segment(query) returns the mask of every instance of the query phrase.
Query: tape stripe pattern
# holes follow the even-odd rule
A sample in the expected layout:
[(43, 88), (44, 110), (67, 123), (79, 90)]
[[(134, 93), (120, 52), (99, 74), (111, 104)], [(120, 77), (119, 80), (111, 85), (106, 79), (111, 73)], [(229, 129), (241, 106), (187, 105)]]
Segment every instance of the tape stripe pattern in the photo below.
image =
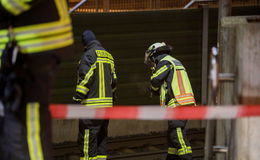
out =
[(106, 108), (93, 108), (86, 106), (81, 105), (65, 104), (54, 104), (50, 106), (50, 110), (53, 118), (60, 119), (121, 119), (129, 119), (152, 120), (158, 120), (181, 119), (193, 120), (198, 119), (202, 120), (205, 119), (233, 119), (243, 117), (247, 117), (260, 116), (260, 106), (199, 106), (193, 107), (195, 106), (189, 106), (173, 108), (163, 108), (159, 106), (148, 105), (146, 106), (117, 106)]

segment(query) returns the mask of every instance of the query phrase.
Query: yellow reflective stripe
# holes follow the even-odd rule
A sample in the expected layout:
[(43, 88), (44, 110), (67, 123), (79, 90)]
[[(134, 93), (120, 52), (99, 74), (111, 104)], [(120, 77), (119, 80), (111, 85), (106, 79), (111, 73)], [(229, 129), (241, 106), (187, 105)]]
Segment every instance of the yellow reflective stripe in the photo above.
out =
[(81, 101), (81, 99), (76, 99), (78, 98), (73, 97), (73, 100), (76, 101)]
[(92, 103), (105, 102), (112, 102), (112, 98), (106, 99), (100, 98), (98, 99), (84, 99), (83, 102), (86, 103)]
[(179, 155), (184, 155), (185, 154), (192, 153), (191, 148), (192, 147), (187, 147), (183, 138), (182, 131), (183, 130), (179, 127), (177, 128), (176, 129), (179, 142), (180, 143), (182, 148), (178, 150)]
[[(60, 18), (57, 21), (44, 23), (33, 25), (25, 26), (14, 28), (15, 39), (19, 42), (18, 45), (21, 45), (21, 52), (24, 53), (30, 53), (41, 52), (65, 47), (73, 44), (73, 40), (72, 29), (70, 22), (70, 18), (67, 12), (67, 5), (65, 0), (55, 0), (55, 2), (58, 12)], [(50, 38), (45, 38), (48, 37)]]
[(2, 29), (4, 30), (0, 30), (0, 37), (3, 36), (7, 36), (8, 34), (8, 30), (6, 29)]
[(164, 66), (160, 68), (160, 69), (156, 71), (157, 72), (153, 74), (151, 78), (152, 79), (158, 76), (163, 73), (163, 72), (167, 70), (167, 66), (165, 64)]
[(118, 79), (117, 78), (115, 71), (115, 67), (114, 63), (115, 62), (111, 63), (110, 68), (111, 66), (112, 75), (114, 79)]
[(118, 87), (116, 87), (112, 89), (112, 92), (115, 92), (117, 88)]
[(110, 103), (102, 103), (98, 104), (82, 104), (84, 105), (91, 108), (103, 108), (112, 107), (114, 106)]
[(86, 74), (84, 78), (80, 83), (79, 85), (84, 86), (87, 84), (90, 78), (93, 74), (94, 73), (94, 69), (96, 69), (96, 63), (93, 63), (95, 64), (91, 65), (90, 69)]
[(111, 54), (108, 52), (104, 50), (96, 50), (96, 52), (97, 56), (102, 57), (106, 57), (112, 60), (114, 60)]
[(105, 79), (104, 65), (102, 62), (102, 90), (103, 94), (102, 92), (102, 97), (106, 97), (106, 92)]
[(2, 0), (1, 2), (4, 8), (12, 14), (14, 15), (18, 15), (25, 11), (29, 10), (31, 6), (27, 4), (26, 3), (25, 1), (17, 0)]
[(159, 87), (155, 87), (151, 86), (151, 89), (155, 91), (159, 90)]
[(77, 87), (76, 91), (81, 93), (85, 95), (86, 95), (89, 90), (87, 87), (79, 85), (77, 85)]
[(168, 102), (168, 107), (172, 107), (173, 108), (177, 106), (179, 106), (179, 105), (176, 100), (177, 99), (173, 98)]
[(105, 75), (104, 71), (104, 67), (103, 63), (98, 63), (99, 65), (99, 97), (105, 97), (105, 86), (104, 73)]
[(94, 107), (112, 107), (113, 103), (112, 97), (108, 97), (110, 98), (97, 98), (83, 99), (81, 103), (84, 105)]
[(84, 158), (87, 160), (88, 160), (89, 156), (88, 154), (89, 148), (89, 129), (87, 129), (85, 130), (84, 139), (84, 144), (83, 148)]
[(43, 156), (41, 143), (40, 134), (40, 116), (39, 111), (40, 107), (39, 103), (28, 103), (26, 106), (26, 116), (27, 134), (27, 139), (29, 151), (30, 159), (33, 160), (43, 160)]
[(167, 85), (165, 81), (164, 82), (161, 86), (160, 91), (160, 105), (161, 107), (165, 107), (166, 97), (166, 87)]
[(97, 62), (107, 63), (111, 64), (115, 63), (113, 61), (107, 58), (97, 58)]
[(8, 34), (8, 30), (0, 30), (0, 44), (3, 43), (7, 43), (9, 40)]
[(107, 158), (107, 156), (105, 155), (97, 155), (97, 160), (106, 160)]
[(6, 44), (0, 44), (0, 52), (4, 50), (6, 46)]
[(80, 160), (98, 160), (97, 156), (95, 157), (90, 157), (88, 158), (84, 157), (80, 157)]
[(54, 37), (48, 38), (44, 38), (35, 40), (31, 40), (22, 42), (18, 42), (19, 47), (20, 46), (22, 54), (23, 53), (31, 53), (47, 51), (49, 50), (56, 49), (68, 46), (72, 44), (73, 44), (73, 40), (72, 33), (68, 33), (66, 34)]
[(178, 155), (180, 155), (191, 154), (192, 152), (192, 150), (190, 146), (188, 147), (186, 147), (186, 151), (185, 153), (184, 149), (179, 149), (178, 151)]
[(186, 145), (183, 139), (182, 132), (181, 128), (180, 127), (176, 128), (176, 129), (179, 142), (181, 144), (182, 150), (183, 148), (185, 152), (186, 148)]
[(34, 28), (30, 29), (29, 26), (27, 30), (26, 31), (23, 27), (22, 29), (24, 30), (20, 31), (19, 32), (19, 28), (14, 30), (16, 35), (15, 39), (18, 41), (24, 40), (31, 39), (35, 38), (36, 33), (37, 35), (37, 40), (39, 37), (50, 36), (54, 36), (60, 34), (67, 33), (65, 32), (70, 32), (72, 28), (69, 22), (65, 23), (52, 25), (47, 25), (44, 29), (42, 26), (38, 29), (39, 28)]
[(178, 151), (177, 148), (173, 148), (169, 147), (168, 150), (168, 154), (178, 155)]
[(99, 72), (98, 70), (99, 76), (99, 97), (102, 97), (102, 88), (100, 87), (102, 87), (101, 83), (102, 85), (102, 79), (101, 66), (102, 66), (101, 63), (98, 63), (99, 67)]
[(89, 101), (96, 100), (112, 100), (112, 97), (104, 97), (100, 98), (91, 98), (85, 99)]

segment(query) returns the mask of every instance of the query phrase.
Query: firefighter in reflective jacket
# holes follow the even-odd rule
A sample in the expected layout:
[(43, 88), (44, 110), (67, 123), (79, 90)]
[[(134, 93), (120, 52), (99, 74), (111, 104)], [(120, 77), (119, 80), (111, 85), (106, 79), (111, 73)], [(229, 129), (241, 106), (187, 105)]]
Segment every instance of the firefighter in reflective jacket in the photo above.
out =
[[(150, 91), (155, 94), (160, 94), (160, 105), (163, 107), (175, 107), (187, 105), (195, 105), (195, 101), (192, 89), (185, 69), (181, 62), (168, 54), (172, 51), (172, 47), (163, 43), (158, 42), (151, 45), (148, 49), (145, 54), (145, 64), (152, 65), (153, 71), (151, 78), (151, 86)], [(168, 137), (167, 135), (168, 142), (168, 151), (167, 160), (192, 160), (192, 150), (189, 142), (187, 139), (184, 129), (187, 121), (185, 120), (168, 120)]]
[[(82, 40), (85, 47), (85, 52), (81, 58), (78, 70), (78, 80), (76, 89), (76, 93), (72, 99), (77, 103), (79, 103), (88, 107), (112, 107), (113, 103), (113, 98), (115, 93), (116, 87), (116, 77), (114, 61), (112, 55), (103, 48), (100, 43), (96, 38), (93, 32), (89, 30), (83, 32)], [(108, 120), (93, 120), (83, 119), (79, 121), (79, 127), (78, 142), (80, 147), (81, 153), (81, 160), (106, 160), (107, 158), (106, 144), (107, 138)]]
[(49, 110), (48, 110), (50, 90), (52, 85), (56, 69), (61, 58), (66, 54), (71, 52), (70, 47), (73, 43), (72, 28), (66, 0), (0, 0), (0, 55), (1, 59), (0, 88), (0, 101), (4, 106), (5, 109), (4, 122), (1, 122), (1, 137), (0, 160), (52, 160), (51, 149), (52, 149), (51, 136), (51, 119)]

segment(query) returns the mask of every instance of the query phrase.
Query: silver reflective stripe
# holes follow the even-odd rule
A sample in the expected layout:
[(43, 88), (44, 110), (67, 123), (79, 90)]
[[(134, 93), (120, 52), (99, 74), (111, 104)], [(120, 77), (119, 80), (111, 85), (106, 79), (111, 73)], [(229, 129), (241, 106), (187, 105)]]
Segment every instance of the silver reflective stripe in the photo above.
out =
[(85, 130), (84, 139), (84, 148), (83, 146), (84, 159), (88, 160), (89, 156), (89, 134), (90, 130), (88, 129)]
[(21, 49), (22, 50), (26, 50), (28, 48), (37, 47), (41, 46), (41, 47), (45, 45), (49, 45), (53, 44), (67, 41), (72, 39), (71, 35), (70, 37), (67, 37), (62, 39), (54, 40), (46, 42), (41, 42), (34, 44), (24, 45), (20, 45)]
[[(36, 124), (37, 126), (36, 121), (36, 116), (35, 111), (36, 107), (34, 103), (33, 105), (30, 106), (31, 108), (30, 112), (31, 110), (30, 116), (31, 114), (30, 118), (31, 124), (31, 129), (32, 133), (37, 133), (36, 128)], [(36, 159), (39, 159), (37, 152), (37, 146), (36, 137), (34, 136), (32, 136), (33, 152), (35, 156)]]
[(112, 98), (110, 99), (100, 99), (88, 100), (89, 99), (83, 101), (87, 102), (94, 102), (98, 101), (107, 102), (112, 102)]
[(23, 8), (19, 5), (13, 0), (8, 0), (8, 1), (12, 6), (14, 8), (20, 12), (20, 13), (24, 11), (24, 8)]
[(9, 35), (7, 34), (3, 34), (5, 35), (0, 35), (0, 38), (5, 38)]
[(32, 29), (24, 31), (19, 31), (21, 32), (17, 31), (16, 34), (16, 36), (20, 36), (26, 34), (34, 34), (44, 32), (52, 31), (56, 30), (59, 31), (64, 28), (68, 28), (69, 31), (71, 28), (71, 27), (70, 23), (67, 23), (67, 24), (56, 26), (46, 28), (36, 29)]
[(82, 92), (80, 93), (86, 94), (87, 91), (86, 90), (81, 88), (77, 88), (77, 91)]

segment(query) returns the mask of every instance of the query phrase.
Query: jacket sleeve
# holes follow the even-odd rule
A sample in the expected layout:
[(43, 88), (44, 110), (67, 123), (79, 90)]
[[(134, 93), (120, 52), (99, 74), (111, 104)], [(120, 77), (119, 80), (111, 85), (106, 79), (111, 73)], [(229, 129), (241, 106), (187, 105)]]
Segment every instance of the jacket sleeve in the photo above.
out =
[(39, 2), (45, 1), (43, 0), (0, 0), (0, 17), (4, 18), (8, 18), (13, 16), (17, 16), (25, 12), (30, 10), (30, 9), (35, 7), (35, 6), (39, 5)]
[(170, 64), (166, 61), (161, 61), (163, 62), (159, 62), (156, 67), (151, 77), (151, 89), (154, 93), (155, 92), (159, 91), (160, 87), (163, 83), (164, 79), (165, 81), (169, 73), (171, 68)]
[(95, 65), (96, 59), (97, 58), (92, 55), (88, 54), (84, 54), (81, 59), (78, 70), (78, 80), (75, 95), (73, 96), (73, 100), (76, 102), (81, 102), (82, 100), (87, 94), (89, 90), (89, 87), (92, 81), (93, 74), (96, 68), (96, 63)]

